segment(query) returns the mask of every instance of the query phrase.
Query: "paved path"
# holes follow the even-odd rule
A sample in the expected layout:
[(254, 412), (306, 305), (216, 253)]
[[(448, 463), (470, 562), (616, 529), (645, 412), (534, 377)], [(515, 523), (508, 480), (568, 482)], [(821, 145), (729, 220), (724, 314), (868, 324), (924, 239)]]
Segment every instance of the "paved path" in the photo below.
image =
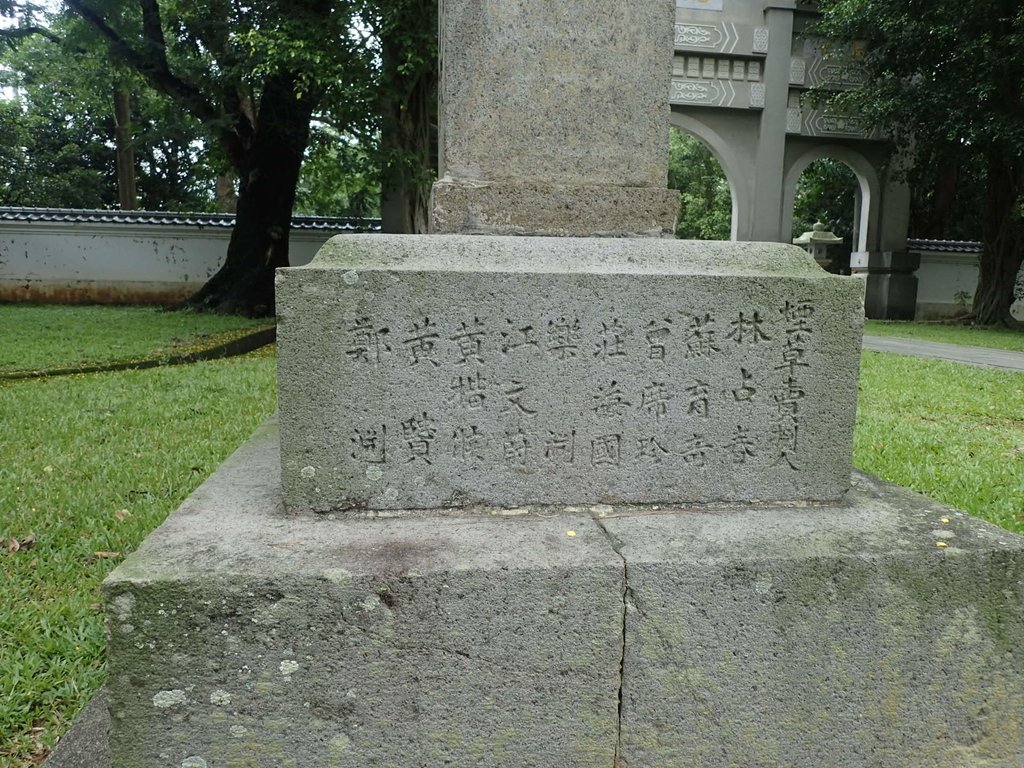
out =
[(1024, 371), (1024, 352), (1019, 352), (901, 338), (872, 336), (865, 335), (863, 341), (864, 349), (894, 353), (919, 357), (940, 359), (983, 367), (1020, 371)]

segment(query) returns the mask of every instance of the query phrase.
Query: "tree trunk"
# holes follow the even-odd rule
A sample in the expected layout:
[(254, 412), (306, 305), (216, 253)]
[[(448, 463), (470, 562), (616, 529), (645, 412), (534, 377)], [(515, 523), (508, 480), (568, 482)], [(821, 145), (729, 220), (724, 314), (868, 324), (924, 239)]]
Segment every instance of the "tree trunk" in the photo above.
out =
[(137, 206), (137, 191), (134, 150), (132, 142), (131, 127), (130, 93), (124, 85), (119, 83), (115, 85), (113, 94), (114, 104), (116, 167), (119, 203), (121, 210), (135, 210)]
[[(382, 231), (390, 233), (419, 234), (428, 232), (430, 188), (436, 163), (436, 107), (437, 91), (435, 22), (436, 4), (435, 0), (414, 0), (392, 9), (380, 33), (382, 66), (381, 111), (382, 119), (381, 142), (385, 160), (381, 178), (381, 209)], [(423, 29), (431, 30), (429, 37), (422, 34)], [(406, 27), (410, 24), (414, 25), (412, 32)]]
[(983, 325), (1005, 324), (1016, 325), (1009, 312), (1012, 303), (1015, 283), (1024, 255), (1024, 231), (1016, 218), (1016, 210), (1020, 198), (1022, 177), (1024, 177), (1024, 160), (994, 150), (987, 157), (988, 172), (986, 194), (986, 207), (983, 229), (983, 251), (979, 263), (979, 278), (973, 305), (973, 312), (976, 322)]
[(295, 77), (288, 73), (281, 73), (266, 79), (253, 135), (236, 159), (240, 185), (236, 218), (224, 265), (186, 304), (193, 308), (225, 314), (241, 314), (251, 316), (267, 316), (274, 314), (274, 271), (288, 265), (288, 241), (292, 211), (303, 156), (309, 140), (309, 122), (318, 97), (309, 92), (299, 95)]
[(235, 188), (235, 178), (233, 174), (227, 173), (225, 174), (218, 174), (216, 178), (216, 211), (223, 213), (237, 213), (238, 198)]

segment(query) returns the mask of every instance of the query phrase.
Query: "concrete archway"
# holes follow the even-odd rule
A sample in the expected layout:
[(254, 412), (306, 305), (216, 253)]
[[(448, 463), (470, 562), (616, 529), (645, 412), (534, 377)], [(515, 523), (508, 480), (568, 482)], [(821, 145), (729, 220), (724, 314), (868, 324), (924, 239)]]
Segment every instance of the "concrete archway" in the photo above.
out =
[(670, 120), (671, 125), (686, 133), (696, 137), (712, 154), (721, 166), (730, 190), (731, 206), (730, 240), (737, 241), (745, 223), (744, 216), (749, 217), (751, 208), (740, 204), (742, 192), (736, 181), (742, 178), (739, 163), (729, 143), (710, 126), (688, 114), (680, 113), (672, 110)]
[(814, 161), (826, 158), (841, 162), (852, 170), (858, 180), (859, 190), (855, 211), (858, 215), (855, 233), (854, 251), (868, 252), (873, 242), (877, 240), (880, 217), (881, 182), (873, 164), (862, 154), (847, 146), (835, 144), (826, 144), (809, 148), (790, 162), (785, 172), (783, 187), (783, 207), (781, 215), (783, 233), (792, 232), (793, 210), (797, 185), (802, 174)]

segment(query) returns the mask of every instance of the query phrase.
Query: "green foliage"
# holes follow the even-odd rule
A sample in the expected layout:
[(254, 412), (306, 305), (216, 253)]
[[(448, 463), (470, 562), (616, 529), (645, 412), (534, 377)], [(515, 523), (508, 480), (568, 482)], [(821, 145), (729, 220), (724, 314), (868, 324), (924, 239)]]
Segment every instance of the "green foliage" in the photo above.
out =
[(979, 282), (972, 309), (978, 322), (1012, 324), (1009, 314), (1015, 277), (1024, 257), (1024, 219), (1021, 200), (1024, 193), (1024, 8), (1018, 0), (982, 0), (966, 5), (958, 0), (914, 0), (897, 4), (887, 0), (824, 0), (818, 5), (823, 14), (815, 32), (829, 39), (826, 49), (852, 53), (849, 65), (860, 73), (862, 85), (831, 96), (833, 110), (858, 113), (885, 131), (913, 161), (909, 178), (919, 186), (936, 180), (936, 169), (977, 176), (976, 169), (984, 169), (984, 194), (976, 195), (982, 217), (980, 229), (985, 249), (980, 261)]
[(721, 166), (710, 150), (699, 140), (673, 127), (670, 131), (668, 187), (681, 191), (681, 204), (676, 230), (676, 237), (684, 239), (719, 240), (729, 240), (731, 227), (731, 195), (727, 179)]
[(340, 135), (327, 124), (314, 123), (296, 192), (295, 213), (309, 215), (367, 217), (379, 216), (380, 185), (378, 168), (366, 144), (355, 141), (352, 137)]
[[(79, 18), (58, 15), (46, 35), (32, 35), (19, 40), (17, 45), (0, 52), (0, 61), (7, 69), (0, 81), (17, 92), (17, 98), (0, 101), (0, 120), (7, 129), (0, 134), (0, 161), (5, 171), (0, 188), (0, 204), (25, 206), (106, 208), (117, 205), (116, 158), (114, 143), (113, 90), (115, 83), (125, 86), (133, 96), (133, 141), (136, 157), (139, 206), (151, 210), (207, 210), (211, 207), (214, 171), (200, 141), (200, 124), (127, 70), (115, 68), (102, 53), (102, 42)], [(17, 162), (3, 162), (8, 155), (17, 158)]]
[(798, 180), (794, 204), (793, 221), (793, 238), (797, 237), (809, 230), (819, 220), (833, 233), (851, 243), (855, 224), (854, 219), (855, 198), (858, 187), (858, 181), (853, 171), (844, 163), (828, 158), (821, 158), (811, 163)]

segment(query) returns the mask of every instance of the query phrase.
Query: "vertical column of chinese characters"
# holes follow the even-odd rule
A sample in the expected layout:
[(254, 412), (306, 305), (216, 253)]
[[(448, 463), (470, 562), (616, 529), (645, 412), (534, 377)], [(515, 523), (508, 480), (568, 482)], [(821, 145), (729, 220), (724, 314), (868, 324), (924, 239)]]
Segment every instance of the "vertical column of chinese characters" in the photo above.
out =
[(483, 369), (485, 357), (486, 322), (475, 315), (467, 322), (461, 322), (456, 331), (449, 339), (456, 347), (455, 375), (450, 378), (449, 397), (460, 423), (456, 423), (451, 432), (451, 456), (459, 464), (470, 467), (478, 467), (486, 462), (491, 439), (477, 422), (492, 396), (491, 391), (495, 384)]
[[(436, 450), (434, 445), (438, 432), (437, 422), (426, 410), (410, 414), (400, 414), (406, 416), (401, 422), (401, 445), (402, 453), (400, 461), (405, 464), (415, 464), (432, 465), (436, 459)], [(404, 364), (410, 368), (421, 368), (436, 369), (441, 367), (436, 347), (440, 336), (435, 323), (425, 316), (421, 321), (414, 321), (404, 332), (401, 342), (404, 352)]]
[[(369, 317), (357, 317), (346, 329), (346, 346), (344, 352), (351, 365), (379, 369), (387, 356), (391, 355), (393, 350), (388, 342), (390, 329), (376, 323)], [(353, 429), (350, 435), (349, 456), (355, 461), (364, 465), (385, 465), (389, 460), (387, 427), (385, 423), (375, 424), (368, 426), (364, 425)]]
[(776, 464), (784, 463), (794, 470), (800, 469), (799, 459), (801, 414), (801, 406), (806, 394), (800, 383), (801, 370), (810, 366), (805, 357), (813, 332), (811, 322), (815, 309), (809, 301), (788, 302), (779, 310), (783, 317), (785, 332), (785, 342), (782, 354), (782, 364), (776, 367), (782, 374), (783, 379), (779, 391), (774, 397), (777, 407), (773, 433), (777, 456)]

